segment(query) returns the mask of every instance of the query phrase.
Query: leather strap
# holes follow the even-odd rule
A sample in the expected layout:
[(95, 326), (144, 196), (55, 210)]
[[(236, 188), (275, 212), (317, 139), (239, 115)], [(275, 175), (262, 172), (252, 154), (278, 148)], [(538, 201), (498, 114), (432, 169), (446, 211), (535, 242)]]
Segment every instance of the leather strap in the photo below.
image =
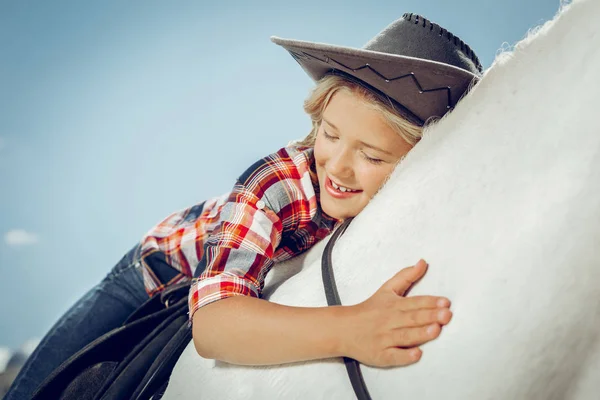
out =
[[(353, 218), (347, 218), (342, 224), (334, 233), (327, 245), (323, 254), (322, 261), (322, 277), (327, 301), (329, 306), (336, 305), (341, 305), (341, 303), (335, 282), (332, 265), (332, 251), (335, 243), (344, 232), (351, 222)], [(358, 400), (372, 400), (369, 394), (361, 372), (359, 362), (351, 358), (343, 357), (347, 372), (356, 396)]]

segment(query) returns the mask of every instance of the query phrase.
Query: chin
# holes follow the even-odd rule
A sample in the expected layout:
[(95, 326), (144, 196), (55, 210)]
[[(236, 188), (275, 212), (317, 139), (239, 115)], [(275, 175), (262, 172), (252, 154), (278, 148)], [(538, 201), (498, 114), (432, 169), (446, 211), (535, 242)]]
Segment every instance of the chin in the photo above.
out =
[(326, 202), (324, 205), (323, 201), (321, 204), (322, 210), (324, 213), (331, 217), (337, 219), (341, 219), (340, 214), (338, 210), (330, 206)]
[(327, 215), (331, 217), (339, 220), (343, 220), (351, 217), (355, 217), (358, 213), (359, 212), (353, 212), (353, 210), (341, 210), (326, 203), (324, 205), (322, 202), (322, 209)]
[(355, 217), (367, 204), (362, 205), (360, 204), (362, 199), (357, 199), (359, 204), (357, 206), (356, 202), (353, 202), (354, 207), (339, 207), (338, 202), (334, 199), (330, 197), (325, 193), (326, 188), (322, 186), (320, 188), (321, 191), (320, 196), (320, 204), (322, 211), (331, 217), (340, 220), (346, 219), (351, 217)]

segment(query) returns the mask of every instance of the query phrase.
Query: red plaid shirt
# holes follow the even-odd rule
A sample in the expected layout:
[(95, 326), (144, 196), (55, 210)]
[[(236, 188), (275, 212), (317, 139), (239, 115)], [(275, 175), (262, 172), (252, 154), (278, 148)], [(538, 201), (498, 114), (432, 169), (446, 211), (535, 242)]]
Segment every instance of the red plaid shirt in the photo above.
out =
[(258, 161), (239, 177), (231, 192), (171, 215), (151, 230), (142, 240), (142, 261), (144, 281), (148, 294), (152, 296), (168, 285), (192, 278), (197, 267), (204, 271), (192, 284), (189, 297), (190, 319), (198, 308), (218, 300), (237, 295), (260, 297), (266, 275), (274, 264), (291, 258), (307, 250), (333, 230), (338, 221), (322, 212), (319, 203), (319, 187), (314, 167), (313, 149), (309, 147), (289, 146)]

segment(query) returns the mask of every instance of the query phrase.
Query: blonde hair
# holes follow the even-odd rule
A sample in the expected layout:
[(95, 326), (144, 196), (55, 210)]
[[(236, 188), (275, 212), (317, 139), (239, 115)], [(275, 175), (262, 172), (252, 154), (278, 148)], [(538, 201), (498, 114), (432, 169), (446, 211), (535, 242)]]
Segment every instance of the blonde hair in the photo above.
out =
[(396, 110), (392, 102), (385, 103), (376, 95), (366, 88), (358, 84), (337, 75), (327, 75), (319, 80), (304, 103), (304, 110), (311, 117), (312, 123), (312, 127), (311, 132), (303, 139), (293, 143), (303, 146), (313, 147), (315, 143), (318, 130), (322, 120), (324, 111), (333, 95), (339, 91), (347, 91), (358, 96), (363, 99), (368, 107), (380, 112), (391, 128), (395, 131), (408, 143), (413, 146), (421, 139), (423, 131), (423, 127), (414, 124), (401, 116)]

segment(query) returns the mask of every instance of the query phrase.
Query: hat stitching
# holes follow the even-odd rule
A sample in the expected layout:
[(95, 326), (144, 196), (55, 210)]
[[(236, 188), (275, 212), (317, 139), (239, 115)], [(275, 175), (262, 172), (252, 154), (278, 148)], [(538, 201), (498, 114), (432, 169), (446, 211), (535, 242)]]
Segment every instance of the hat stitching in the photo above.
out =
[(419, 15), (411, 13), (405, 13), (402, 18), (410, 22), (414, 21), (415, 25), (419, 25), (419, 17), (423, 20), (422, 26), (425, 27), (428, 23), (430, 26), (430, 31), (432, 31), (434, 27), (439, 31), (439, 36), (446, 36), (446, 39), (451, 42), (453, 41), (455, 46), (460, 46), (460, 48), (470, 59), (475, 65), (479, 72), (483, 72), (483, 67), (479, 59), (470, 47), (470, 46), (463, 41), (461, 39), (444, 28)]
[(323, 60), (311, 54), (303, 52), (299, 53), (289, 50), (288, 51), (297, 62), (301, 58), (312, 58), (321, 62), (329, 64), (332, 61), (345, 68), (354, 72), (367, 68), (386, 82), (389, 83), (393, 81), (400, 80), (409, 77), (411, 77), (414, 84), (419, 90), (419, 94), (438, 91), (447, 91), (447, 109), (451, 109), (453, 104), (452, 99), (451, 87), (447, 86), (430, 89), (424, 89), (416, 77), (413, 72), (400, 76), (392, 78), (387, 78), (367, 63), (357, 68), (352, 68), (326, 55), (326, 60)]

